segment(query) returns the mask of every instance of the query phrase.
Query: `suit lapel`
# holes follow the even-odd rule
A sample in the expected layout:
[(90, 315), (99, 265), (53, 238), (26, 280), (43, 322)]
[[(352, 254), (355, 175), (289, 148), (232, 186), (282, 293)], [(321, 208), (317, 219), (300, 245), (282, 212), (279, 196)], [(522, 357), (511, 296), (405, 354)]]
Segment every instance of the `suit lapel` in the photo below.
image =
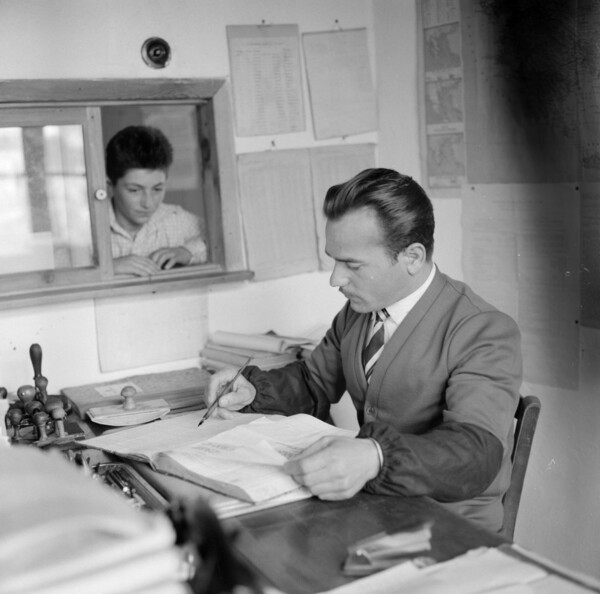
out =
[(383, 379), (390, 365), (395, 362), (401, 350), (421, 321), (438, 298), (446, 282), (446, 277), (437, 269), (433, 281), (421, 298), (409, 312), (388, 341), (374, 369), (369, 386), (369, 391), (379, 391)]

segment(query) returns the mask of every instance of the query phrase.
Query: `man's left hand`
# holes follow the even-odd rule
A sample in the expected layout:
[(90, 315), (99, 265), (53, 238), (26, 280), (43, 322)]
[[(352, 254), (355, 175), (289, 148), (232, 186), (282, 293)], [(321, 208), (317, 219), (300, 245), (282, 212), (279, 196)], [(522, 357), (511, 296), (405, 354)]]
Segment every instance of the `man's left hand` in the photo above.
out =
[(294, 458), (285, 463), (284, 470), (314, 495), (324, 500), (340, 500), (350, 498), (358, 492), (368, 480), (375, 478), (379, 471), (379, 459), (376, 445), (369, 439), (362, 439), (346, 437), (323, 437)]
[(191, 253), (184, 247), (176, 247), (174, 248), (161, 248), (157, 250), (150, 255), (150, 259), (156, 263), (161, 269), (166, 270), (170, 269), (177, 265), (187, 266), (190, 262), (192, 257)]

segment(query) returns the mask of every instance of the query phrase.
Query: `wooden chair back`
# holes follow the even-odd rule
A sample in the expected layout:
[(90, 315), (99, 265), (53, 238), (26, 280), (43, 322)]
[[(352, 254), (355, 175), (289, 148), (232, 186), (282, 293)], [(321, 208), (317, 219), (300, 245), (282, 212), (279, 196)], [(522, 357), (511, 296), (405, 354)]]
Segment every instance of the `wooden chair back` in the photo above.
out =
[(510, 486), (503, 499), (504, 515), (504, 521), (501, 534), (512, 541), (522, 492), (534, 436), (541, 408), (541, 402), (535, 395), (520, 396), (519, 404), (515, 414), (516, 420), (512, 458), (513, 463)]

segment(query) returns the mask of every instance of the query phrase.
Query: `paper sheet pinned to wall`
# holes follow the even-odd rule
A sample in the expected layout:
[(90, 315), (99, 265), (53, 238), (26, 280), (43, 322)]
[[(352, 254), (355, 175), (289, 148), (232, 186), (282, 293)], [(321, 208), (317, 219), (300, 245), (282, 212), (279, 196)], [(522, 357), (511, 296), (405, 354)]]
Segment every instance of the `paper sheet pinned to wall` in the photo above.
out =
[(245, 237), (250, 268), (254, 271), (256, 280), (275, 278), (318, 269), (315, 224), (311, 194), (310, 164), (307, 150), (300, 149), (242, 154), (238, 156), (238, 170)]
[(322, 212), (323, 202), (328, 189), (333, 185), (341, 183), (348, 180), (364, 169), (375, 167), (376, 155), (376, 145), (370, 143), (321, 147), (310, 149), (310, 161), (311, 167), (312, 189), (317, 237), (319, 262), (321, 270), (331, 270), (333, 266), (333, 260), (325, 254), (325, 226), (326, 220)]
[(325, 253), (325, 219), (322, 213), (322, 206), (327, 190), (333, 185), (346, 181), (364, 169), (375, 166), (376, 156), (376, 146), (371, 143), (362, 143), (293, 150), (268, 151), (238, 155), (238, 172), (248, 260), (257, 280), (261, 280), (321, 269), (330, 271), (333, 262)]
[(600, 301), (598, 297), (600, 293), (600, 183), (585, 182), (580, 185), (581, 191), (581, 220), (580, 224), (581, 242), (581, 285), (582, 325), (600, 329)]
[(226, 26), (227, 33), (237, 136), (251, 136), (305, 131), (305, 121), (300, 62), (298, 25), (268, 25), (246, 26)]
[(95, 311), (99, 358), (102, 372), (107, 372), (199, 357), (200, 350), (206, 341), (207, 333), (207, 297), (196, 290), (173, 293), (169, 292), (150, 295), (140, 295), (99, 299), (95, 300)]
[(303, 34), (303, 45), (308, 79), (315, 138), (319, 140), (368, 132), (377, 130), (376, 101), (368, 47), (366, 29), (351, 30)]
[(466, 281), (488, 301), (514, 318), (521, 329), (525, 377), (533, 383), (575, 389), (579, 383), (579, 197), (573, 184), (494, 184), (490, 185), (471, 185), (463, 188), (464, 271)]

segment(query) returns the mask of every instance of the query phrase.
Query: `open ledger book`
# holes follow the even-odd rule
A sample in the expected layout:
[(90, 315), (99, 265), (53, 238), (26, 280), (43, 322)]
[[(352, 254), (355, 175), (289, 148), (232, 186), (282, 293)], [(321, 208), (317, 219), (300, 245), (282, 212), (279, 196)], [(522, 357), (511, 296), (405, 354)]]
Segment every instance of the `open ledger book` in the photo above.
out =
[(289, 501), (310, 497), (310, 493), (283, 471), (283, 464), (323, 436), (355, 436), (355, 432), (338, 428), (305, 414), (294, 415), (290, 417), (249, 415), (241, 415), (232, 420), (208, 419), (202, 426), (196, 427), (205, 411), (195, 411), (117, 432), (111, 433), (82, 442), (84, 446), (100, 449), (128, 458), (146, 463), (159, 472), (178, 477), (231, 497), (260, 507), (267, 502), (278, 504), (277, 498)]

